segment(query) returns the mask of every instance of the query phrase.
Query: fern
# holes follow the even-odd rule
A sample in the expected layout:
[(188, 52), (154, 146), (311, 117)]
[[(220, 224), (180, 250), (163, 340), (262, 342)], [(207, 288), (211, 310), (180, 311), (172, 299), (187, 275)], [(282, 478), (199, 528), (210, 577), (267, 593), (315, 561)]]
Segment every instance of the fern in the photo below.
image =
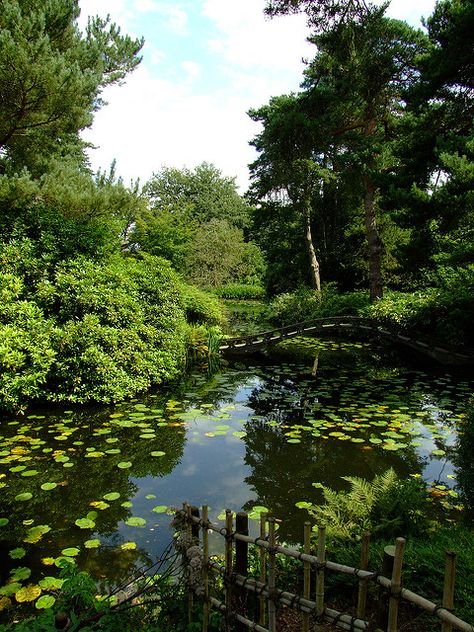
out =
[[(371, 482), (359, 477), (341, 477), (351, 485), (349, 491), (337, 491), (318, 483), (312, 484), (316, 487), (321, 489), (324, 497), (324, 504), (307, 508), (310, 514), (318, 524), (326, 527), (328, 536), (335, 538), (359, 538), (365, 530), (371, 530), (381, 535), (394, 532), (402, 528), (406, 528), (407, 517), (414, 516), (415, 512), (419, 515), (419, 505), (425, 496), (425, 490), (411, 480), (402, 482), (392, 468), (382, 474), (376, 475)], [(406, 506), (400, 506), (400, 502), (394, 502), (390, 503), (386, 501), (393, 498), (397, 499), (406, 498)], [(399, 494), (408, 490), (412, 490), (410, 494)], [(386, 511), (385, 515), (379, 510), (383, 507)], [(416, 490), (412, 489), (414, 485), (418, 486)]]

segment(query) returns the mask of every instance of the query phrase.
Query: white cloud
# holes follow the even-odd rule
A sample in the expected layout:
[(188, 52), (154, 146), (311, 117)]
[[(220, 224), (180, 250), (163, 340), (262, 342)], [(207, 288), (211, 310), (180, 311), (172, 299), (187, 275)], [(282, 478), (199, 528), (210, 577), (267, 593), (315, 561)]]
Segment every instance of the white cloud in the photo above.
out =
[[(117, 169), (126, 181), (140, 177), (142, 183), (163, 165), (193, 167), (204, 161), (213, 162), (225, 175), (236, 176), (243, 191), (248, 187), (247, 164), (255, 160), (255, 152), (248, 144), (260, 129), (249, 119), (246, 112), (267, 102), (271, 96), (298, 90), (303, 70), (302, 57), (312, 57), (315, 48), (305, 41), (307, 30), (302, 15), (267, 20), (263, 15), (264, 0), (241, 0), (237, 3), (226, 0), (194, 0), (203, 9), (198, 28), (191, 20), (193, 13), (185, 10), (185, 0), (172, 5), (162, 0), (100, 0), (101, 12), (109, 12), (125, 32), (140, 28), (133, 11), (143, 10), (142, 19), (147, 19), (147, 13), (160, 14), (179, 37), (182, 55), (177, 57), (176, 50), (158, 49), (155, 42), (149, 38), (144, 50), (147, 64), (140, 67), (129, 77), (125, 86), (109, 88), (104, 96), (110, 104), (97, 113), (92, 130), (88, 130), (83, 136), (100, 148), (90, 152), (93, 168), (107, 168), (113, 159), (117, 158)], [(415, 8), (405, 0), (394, 0), (390, 11), (396, 18), (431, 13), (434, 0), (418, 0)], [(90, 0), (81, 0), (81, 6), (95, 13), (97, 5)], [(209, 46), (206, 60), (198, 55), (203, 41)], [(202, 26), (210, 21), (212, 27), (207, 30)]]
[(201, 75), (202, 70), (200, 65), (194, 61), (190, 60), (186, 60), (181, 62), (181, 66), (187, 75), (187, 79), (191, 80), (195, 79)]

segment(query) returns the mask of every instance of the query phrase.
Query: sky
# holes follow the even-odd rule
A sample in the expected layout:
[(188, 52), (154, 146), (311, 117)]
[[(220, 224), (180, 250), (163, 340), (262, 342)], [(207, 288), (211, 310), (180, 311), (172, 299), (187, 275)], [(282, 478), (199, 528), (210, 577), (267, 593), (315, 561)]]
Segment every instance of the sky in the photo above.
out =
[[(316, 48), (305, 40), (309, 32), (303, 15), (297, 15), (268, 19), (264, 15), (265, 0), (80, 0), (82, 25), (89, 15), (111, 16), (125, 34), (145, 38), (142, 63), (126, 80), (125, 85), (107, 88), (103, 95), (108, 104), (97, 113), (92, 127), (83, 133), (84, 139), (93, 144), (89, 157), (92, 168), (106, 170), (115, 158), (117, 172), (127, 184), (139, 178), (142, 185), (164, 166), (191, 169), (203, 162), (213, 163), (226, 176), (234, 177), (242, 194), (248, 187), (248, 164), (255, 160), (256, 152), (248, 143), (261, 129), (247, 115), (248, 109), (261, 107), (273, 96), (298, 91), (304, 67), (302, 59), (312, 59)], [(415, 26), (420, 26), (420, 16), (430, 16), (435, 0), (392, 0), (388, 13), (393, 17), (404, 19)]]

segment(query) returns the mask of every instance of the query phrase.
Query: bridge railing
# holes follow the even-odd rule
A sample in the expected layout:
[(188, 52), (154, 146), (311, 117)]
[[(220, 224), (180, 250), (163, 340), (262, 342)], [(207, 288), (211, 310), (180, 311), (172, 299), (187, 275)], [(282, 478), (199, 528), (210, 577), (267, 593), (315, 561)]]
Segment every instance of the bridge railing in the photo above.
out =
[(239, 353), (244, 353), (275, 344), (283, 340), (299, 335), (328, 331), (332, 329), (339, 330), (357, 330), (367, 332), (411, 348), (445, 364), (469, 364), (474, 363), (474, 350), (464, 349), (450, 345), (446, 345), (411, 337), (404, 331), (397, 330), (380, 321), (367, 318), (350, 316), (344, 317), (327, 317), (304, 321), (255, 334), (225, 339), (220, 346), (220, 352)]

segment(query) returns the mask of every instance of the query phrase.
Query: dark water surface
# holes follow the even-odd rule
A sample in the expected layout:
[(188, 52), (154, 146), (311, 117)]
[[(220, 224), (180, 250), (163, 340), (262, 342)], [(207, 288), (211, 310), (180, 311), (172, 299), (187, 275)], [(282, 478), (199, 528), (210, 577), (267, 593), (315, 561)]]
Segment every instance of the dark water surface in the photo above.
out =
[(196, 505), (209, 504), (215, 521), (224, 508), (252, 510), (257, 505), (283, 520), (279, 527), (282, 539), (299, 542), (307, 512), (294, 506), (299, 501), (319, 502), (321, 492), (311, 484), (318, 482), (339, 489), (348, 488), (343, 476), (359, 476), (369, 479), (391, 466), (402, 476), (422, 477), (433, 485), (432, 494), (450, 517), (461, 511), (457, 482), (461, 468), (457, 453), (473, 387), (472, 378), (451, 375), (445, 371), (415, 368), (367, 344), (325, 340), (299, 339), (273, 351), (266, 359), (253, 359), (224, 367), (213, 376), (195, 370), (180, 388), (166, 394), (156, 393), (112, 407), (88, 407), (36, 411), (24, 417), (0, 422), (0, 588), (13, 576), (21, 586), (58, 574), (58, 557), (71, 557), (101, 580), (113, 583), (128, 574), (135, 565), (151, 563), (169, 542), (172, 534), (166, 509), (188, 501)]

